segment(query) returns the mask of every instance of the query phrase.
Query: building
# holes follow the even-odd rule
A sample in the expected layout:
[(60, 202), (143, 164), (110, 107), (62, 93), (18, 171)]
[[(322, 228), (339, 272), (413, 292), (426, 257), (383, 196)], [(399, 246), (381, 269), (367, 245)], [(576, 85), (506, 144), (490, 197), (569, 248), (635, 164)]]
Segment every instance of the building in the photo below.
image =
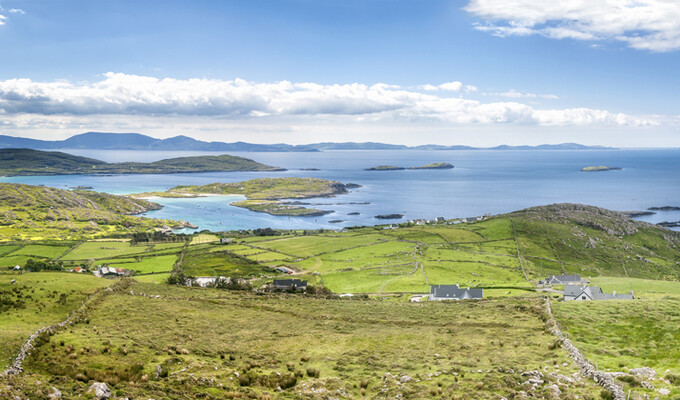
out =
[(550, 285), (579, 285), (584, 283), (580, 275), (550, 275), (544, 280), (539, 282), (539, 284)]
[(602, 300), (630, 300), (635, 298), (632, 290), (629, 294), (617, 294), (616, 292), (610, 293), (604, 293), (600, 287), (583, 285), (566, 285), (564, 291), (564, 301), (579, 301)]
[(431, 285), (431, 288), (429, 297), (429, 301), (450, 300), (479, 299), (483, 299), (483, 288), (460, 288), (458, 284), (453, 285)]
[(105, 266), (103, 267), (99, 267), (98, 271), (100, 276), (103, 277), (110, 277), (117, 276), (119, 275), (116, 269), (112, 267)]
[(279, 280), (274, 280), (272, 284), (272, 290), (287, 291), (305, 291), (307, 288), (307, 282), (297, 279), (281, 279)]
[(220, 238), (220, 244), (229, 244), (233, 243), (234, 239), (232, 238)]

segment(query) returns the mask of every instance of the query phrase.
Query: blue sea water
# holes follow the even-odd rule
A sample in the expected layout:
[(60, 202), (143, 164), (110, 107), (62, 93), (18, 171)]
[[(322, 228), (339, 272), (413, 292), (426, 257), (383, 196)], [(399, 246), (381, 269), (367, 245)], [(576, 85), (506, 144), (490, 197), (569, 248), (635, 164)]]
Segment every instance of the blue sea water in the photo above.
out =
[[(454, 151), (383, 150), (379, 151), (331, 151), (307, 153), (232, 153), (264, 163), (289, 169), (284, 172), (239, 172), (154, 175), (2, 177), (0, 181), (47, 185), (55, 187), (92, 186), (95, 190), (118, 194), (163, 190), (182, 184), (206, 184), (216, 182), (233, 182), (261, 177), (277, 176), (318, 177), (363, 185), (347, 194), (331, 198), (303, 200), (320, 209), (335, 211), (322, 217), (279, 217), (248, 211), (228, 204), (243, 197), (236, 196), (183, 199), (157, 199), (165, 208), (145, 214), (150, 217), (189, 220), (203, 229), (219, 230), (248, 229), (263, 227), (311, 229), (321, 228), (338, 229), (344, 226), (381, 224), (392, 221), (374, 219), (377, 214), (404, 213), (404, 219), (443, 217), (449, 218), (504, 213), (532, 206), (566, 202), (587, 204), (622, 211), (644, 210), (654, 206), (680, 206), (680, 149), (632, 150), (547, 151), (492, 150)], [(120, 151), (62, 150), (70, 153), (110, 161), (150, 161), (181, 156), (215, 154), (219, 153), (196, 152)], [(448, 162), (456, 166), (453, 170), (363, 171), (377, 165), (418, 166), (433, 162)], [(640, 218), (649, 222), (680, 221), (680, 211), (667, 211)], [(618, 171), (580, 173), (581, 168), (593, 165), (604, 165), (624, 168)], [(318, 168), (320, 171), (305, 171), (304, 168)], [(330, 220), (343, 220), (343, 223), (329, 223)], [(355, 211), (361, 215), (347, 215)]]

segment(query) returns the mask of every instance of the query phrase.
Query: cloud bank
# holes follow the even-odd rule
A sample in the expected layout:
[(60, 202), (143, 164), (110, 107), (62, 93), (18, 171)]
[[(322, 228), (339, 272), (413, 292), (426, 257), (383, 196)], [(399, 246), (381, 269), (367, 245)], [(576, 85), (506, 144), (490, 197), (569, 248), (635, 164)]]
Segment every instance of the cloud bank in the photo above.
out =
[(250, 82), (241, 79), (227, 80), (203, 79), (167, 79), (118, 73), (106, 73), (100, 81), (81, 83), (64, 81), (38, 82), (27, 79), (13, 79), (0, 81), (0, 119), (10, 116), (27, 115), (50, 117), (112, 115), (156, 117), (169, 116), (205, 117), (224, 120), (239, 120), (284, 117), (288, 120), (307, 118), (332, 119), (336, 122), (343, 120), (402, 121), (436, 121), (455, 124), (529, 124), (547, 126), (563, 126), (601, 124), (615, 126), (652, 126), (658, 124), (655, 120), (590, 108), (540, 109), (517, 101), (524, 97), (535, 99), (539, 97), (512, 91), (508, 92), (514, 101), (485, 103), (475, 99), (464, 98), (463, 94), (477, 90), (473, 86), (455, 82), (433, 85), (424, 85), (414, 89), (405, 89), (395, 85), (379, 84), (368, 85), (359, 83), (325, 85), (314, 83), (294, 83), (286, 81), (263, 83)]
[(476, 25), (476, 29), (502, 37), (514, 35), (523, 36), (536, 34), (555, 39), (571, 39), (591, 41), (619, 41), (634, 49), (647, 50), (658, 52), (674, 51), (680, 49), (680, 3), (676, 0), (485, 0), (471, 0), (464, 10), (483, 19), (486, 23)]

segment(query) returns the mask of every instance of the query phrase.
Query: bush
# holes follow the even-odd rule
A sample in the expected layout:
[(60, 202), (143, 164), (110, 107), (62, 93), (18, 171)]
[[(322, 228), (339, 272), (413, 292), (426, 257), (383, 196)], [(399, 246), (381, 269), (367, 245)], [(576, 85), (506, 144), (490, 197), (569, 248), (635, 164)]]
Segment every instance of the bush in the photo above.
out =
[(307, 368), (306, 372), (308, 376), (308, 377), (319, 378), (320, 374), (320, 372), (318, 369), (314, 368)]

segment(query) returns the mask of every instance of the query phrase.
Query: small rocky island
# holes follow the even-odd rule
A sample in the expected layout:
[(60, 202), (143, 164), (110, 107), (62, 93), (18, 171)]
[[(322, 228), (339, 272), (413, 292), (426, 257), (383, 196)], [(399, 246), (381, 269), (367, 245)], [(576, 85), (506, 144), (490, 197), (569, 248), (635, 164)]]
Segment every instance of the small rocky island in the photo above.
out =
[(396, 214), (388, 214), (378, 215), (373, 218), (380, 219), (399, 219), (403, 218), (404, 215), (402, 214), (398, 214), (394, 213)]
[(438, 163), (433, 163), (421, 166), (407, 168), (412, 170), (431, 169), (451, 169), (455, 167), (452, 164), (443, 162), (436, 162)]
[(451, 169), (455, 167), (452, 164), (443, 162), (436, 162), (438, 163), (433, 163), (425, 165), (413, 167), (408, 167), (408, 168), (390, 165), (381, 165), (374, 167), (364, 169), (367, 171), (385, 171), (404, 170), (408, 169), (409, 170), (414, 170), (437, 169)]
[(680, 207), (674, 206), (664, 206), (660, 207), (651, 207), (646, 210), (653, 211), (680, 211)]
[(619, 167), (603, 166), (587, 166), (589, 167), (585, 167), (580, 170), (582, 172), (593, 172), (606, 171), (617, 170), (621, 170), (623, 169)]
[(363, 169), (366, 171), (389, 171), (400, 170), (404, 170), (407, 168), (389, 165), (379, 165), (379, 166)]

